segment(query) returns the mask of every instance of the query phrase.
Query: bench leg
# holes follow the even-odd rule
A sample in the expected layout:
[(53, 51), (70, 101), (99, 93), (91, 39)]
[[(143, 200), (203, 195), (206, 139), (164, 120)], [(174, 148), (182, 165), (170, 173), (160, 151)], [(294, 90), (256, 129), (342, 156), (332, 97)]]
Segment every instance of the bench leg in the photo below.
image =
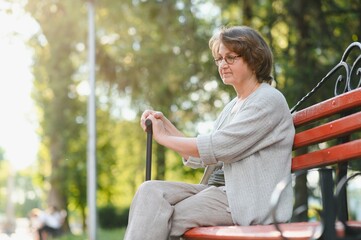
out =
[[(343, 189), (339, 194), (339, 201), (337, 205), (338, 210), (337, 215), (340, 221), (345, 222), (349, 220), (348, 215), (347, 196), (347, 190), (348, 189), (344, 188)], [(339, 163), (337, 167), (337, 175), (336, 173), (337, 180), (337, 184), (345, 177), (347, 177), (347, 173), (348, 163), (346, 162), (344, 163)], [(340, 144), (343, 143), (351, 141), (351, 137), (350, 136), (346, 136), (339, 139), (338, 140)], [(345, 115), (352, 114), (350, 113), (352, 112), (348, 113), (343, 114)]]
[[(348, 215), (347, 196), (347, 189), (345, 188), (343, 188), (339, 194), (339, 200), (337, 208), (338, 210), (338, 216), (339, 220), (344, 222), (348, 221)], [(347, 162), (345, 163), (338, 164), (337, 182), (338, 184), (340, 180), (347, 176), (347, 170), (348, 164)]]
[(329, 240), (333, 240), (337, 239), (336, 234), (335, 226), (336, 214), (336, 209), (334, 195), (334, 183), (332, 175), (333, 170), (329, 168), (320, 169), (320, 181), (322, 197), (322, 206), (323, 204), (322, 219), (323, 227), (324, 227), (322, 235), (320, 239)]

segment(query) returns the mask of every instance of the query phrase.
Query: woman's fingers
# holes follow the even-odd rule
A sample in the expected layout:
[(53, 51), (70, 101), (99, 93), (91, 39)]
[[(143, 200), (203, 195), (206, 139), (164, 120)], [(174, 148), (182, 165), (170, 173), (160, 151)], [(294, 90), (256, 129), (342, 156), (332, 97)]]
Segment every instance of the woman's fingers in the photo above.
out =
[(146, 127), (145, 123), (146, 119), (155, 111), (150, 110), (146, 110), (142, 113), (140, 121), (140, 124), (144, 131), (146, 131)]
[(162, 119), (156, 117), (156, 116), (152, 114), (150, 115), (149, 115), (147, 119), (151, 120), (152, 122), (153, 137), (158, 143), (162, 136), (167, 135)]
[(158, 119), (162, 119), (164, 116), (162, 112), (157, 111), (155, 112), (154, 112), (153, 116)]
[(146, 110), (142, 113), (140, 121), (140, 124), (144, 131), (146, 131), (146, 126), (145, 122), (147, 118), (148, 119), (151, 115), (152, 116), (156, 119), (163, 119), (164, 117), (163, 113), (159, 111), (150, 110)]
[(151, 113), (155, 111), (150, 110), (146, 110), (142, 113), (141, 117), (141, 121), (145, 121), (150, 114), (153, 114)]

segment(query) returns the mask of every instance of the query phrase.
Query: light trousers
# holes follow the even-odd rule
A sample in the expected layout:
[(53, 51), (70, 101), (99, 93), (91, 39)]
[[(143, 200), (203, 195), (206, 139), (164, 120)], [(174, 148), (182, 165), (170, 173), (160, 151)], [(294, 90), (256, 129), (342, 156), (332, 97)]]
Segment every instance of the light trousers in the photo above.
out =
[(232, 219), (229, 209), (226, 193), (222, 188), (200, 184), (191, 184), (178, 182), (156, 181), (145, 181), (138, 189), (135, 195), (130, 208), (128, 224), (125, 235), (125, 240), (156, 240), (179, 239), (185, 231), (194, 227), (203, 226), (228, 225), (233, 225)]

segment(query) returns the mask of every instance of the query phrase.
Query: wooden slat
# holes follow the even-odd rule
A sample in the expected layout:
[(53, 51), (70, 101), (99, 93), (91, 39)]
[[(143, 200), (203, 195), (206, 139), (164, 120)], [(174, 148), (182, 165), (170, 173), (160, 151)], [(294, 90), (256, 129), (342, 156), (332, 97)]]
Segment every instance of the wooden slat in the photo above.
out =
[[(183, 237), (189, 240), (196, 240), (200, 239), (205, 240), (213, 240), (217, 239), (228, 240), (279, 240), (283, 239), (279, 231), (277, 231), (274, 225), (257, 225), (255, 226), (224, 226), (206, 227), (202, 227), (194, 228), (186, 232)], [(296, 223), (279, 224), (282, 231), (284, 236), (290, 240), (300, 240), (309, 239), (316, 234), (320, 233), (316, 231), (322, 231), (321, 227), (319, 222), (300, 222)], [(336, 226), (337, 237), (338, 235), (340, 237), (344, 235), (344, 230), (342, 224), (337, 221)], [(361, 222), (349, 222), (349, 226), (351, 226), (356, 229), (361, 229)]]
[(308, 169), (321, 166), (333, 164), (333, 163), (345, 161), (359, 157), (361, 158), (361, 139), (352, 141), (325, 149), (313, 152), (308, 153), (298, 156), (294, 157), (292, 161), (292, 171), (295, 171), (304, 169)]
[(296, 134), (294, 141), (294, 149), (322, 142), (338, 137), (343, 136), (361, 129), (361, 112), (356, 113), (337, 120), (313, 128)]
[(342, 111), (350, 109), (361, 105), (361, 88), (359, 88), (354, 90), (324, 101), (304, 109), (300, 111), (295, 113), (293, 117), (294, 123), (296, 127), (326, 117)]
[[(192, 229), (185, 233), (184, 238), (190, 240), (198, 240), (196, 239), (209, 240), (219, 239), (226, 240), (236, 240), (234, 239), (243, 240), (265, 240), (263, 239), (272, 240), (281, 240), (281, 234), (277, 230), (274, 225), (258, 225), (256, 226), (227, 226), (205, 227), (201, 227)], [(313, 230), (319, 226), (319, 223), (313, 222), (314, 223), (305, 222), (303, 223), (297, 223), (281, 224), (281, 228), (287, 231), (283, 234), (288, 238), (294, 240), (305, 240), (310, 238), (313, 234)]]

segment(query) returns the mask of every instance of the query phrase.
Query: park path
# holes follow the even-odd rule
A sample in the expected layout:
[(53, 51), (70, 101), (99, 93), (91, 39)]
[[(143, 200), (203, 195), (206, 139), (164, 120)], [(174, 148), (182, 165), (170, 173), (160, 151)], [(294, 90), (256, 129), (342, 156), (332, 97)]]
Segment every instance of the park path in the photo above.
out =
[(9, 235), (0, 232), (0, 240), (33, 240), (33, 237), (31, 231), (30, 233), (29, 224), (29, 220), (26, 218), (20, 218), (16, 219), (16, 227), (15, 232)]

